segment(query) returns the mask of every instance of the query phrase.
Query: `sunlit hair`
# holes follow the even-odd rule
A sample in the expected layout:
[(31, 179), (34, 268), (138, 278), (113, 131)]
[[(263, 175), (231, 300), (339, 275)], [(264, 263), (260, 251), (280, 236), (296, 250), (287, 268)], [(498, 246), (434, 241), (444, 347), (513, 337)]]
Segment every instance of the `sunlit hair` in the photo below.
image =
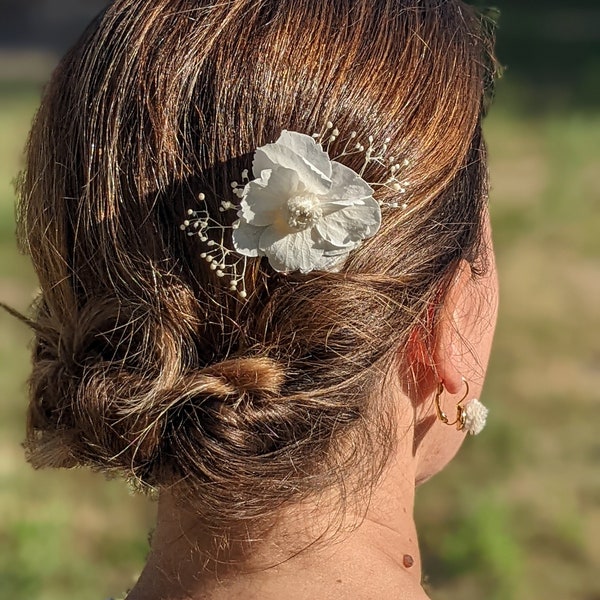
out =
[[(482, 106), (493, 63), (487, 29), (474, 9), (457, 0), (270, 0), (117, 0), (93, 23), (55, 71), (33, 126), (21, 188), (20, 239), (38, 274), (42, 291), (30, 322), (35, 332), (26, 448), (35, 467), (87, 466), (128, 477), (142, 487), (170, 490), (216, 530), (224, 531), (242, 523), (267, 522), (283, 507), (333, 489), (368, 489), (376, 482), (395, 443), (393, 411), (380, 392), (393, 368), (404, 364), (411, 334), (418, 328), (428, 333), (460, 258), (484, 268), (481, 236), (487, 193), (485, 154), (481, 133)], [(251, 166), (252, 152), (287, 129), (312, 134), (327, 121), (362, 138), (390, 139), (389, 154), (408, 158), (406, 210), (384, 210), (382, 229), (351, 255), (339, 273), (278, 274), (262, 260), (253, 258), (246, 272), (246, 302), (227, 290), (202, 258), (200, 241), (182, 235), (179, 226), (201, 191), (217, 220), (219, 201), (231, 198), (230, 182)], [(355, 170), (361, 166), (350, 155), (342, 161)]]

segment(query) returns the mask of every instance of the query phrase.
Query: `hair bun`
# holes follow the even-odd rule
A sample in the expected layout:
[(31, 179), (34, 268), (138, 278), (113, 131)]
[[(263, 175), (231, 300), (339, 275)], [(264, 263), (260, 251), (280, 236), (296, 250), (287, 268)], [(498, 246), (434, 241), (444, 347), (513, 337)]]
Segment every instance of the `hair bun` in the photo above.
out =
[(200, 372), (200, 376), (214, 377), (220, 381), (220, 385), (215, 382), (214, 387), (214, 395), (221, 396), (240, 396), (244, 395), (261, 396), (278, 396), (285, 378), (285, 374), (276, 361), (266, 357), (247, 357), (230, 359), (205, 368)]

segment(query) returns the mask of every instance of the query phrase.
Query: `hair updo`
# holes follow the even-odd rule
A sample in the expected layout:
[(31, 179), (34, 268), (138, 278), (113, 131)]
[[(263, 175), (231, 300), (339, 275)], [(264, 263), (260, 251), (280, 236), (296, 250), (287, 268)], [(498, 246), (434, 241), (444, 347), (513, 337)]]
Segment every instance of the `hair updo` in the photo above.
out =
[[(460, 260), (478, 261), (487, 182), (481, 119), (487, 83), (493, 70), (490, 35), (478, 13), (458, 0), (234, 0), (224, 3), (201, 0), (116, 0), (91, 26), (61, 62), (46, 90), (30, 136), (19, 211), (20, 239), (39, 276), (41, 292), (30, 322), (35, 332), (26, 449), (35, 467), (87, 466), (124, 475), (146, 488), (169, 489), (216, 529), (270, 517), (286, 504), (303, 500), (350, 478), (359, 486), (375, 482), (394, 444), (392, 408), (381, 401), (381, 387), (416, 327), (427, 327)], [(277, 138), (283, 128), (309, 134), (320, 130), (326, 120), (362, 139), (390, 137), (389, 153), (407, 158), (408, 210), (384, 210), (381, 230), (351, 254), (339, 272), (276, 274), (265, 259), (251, 259), (244, 278), (249, 297), (244, 303), (225, 287), (200, 257), (201, 243), (178, 229), (200, 192), (206, 193), (209, 209), (218, 220), (218, 202), (231, 196), (230, 182), (251, 165), (254, 149)], [(341, 161), (359, 171), (359, 158), (348, 156)]]

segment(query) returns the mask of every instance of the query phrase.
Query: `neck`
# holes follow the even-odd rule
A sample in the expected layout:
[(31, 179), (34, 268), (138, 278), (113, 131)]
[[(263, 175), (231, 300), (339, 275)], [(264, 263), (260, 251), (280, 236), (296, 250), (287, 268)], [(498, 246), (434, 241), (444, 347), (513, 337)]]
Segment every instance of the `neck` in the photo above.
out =
[[(395, 465), (390, 466), (382, 483), (374, 493), (364, 520), (349, 533), (342, 533), (331, 543), (318, 543), (311, 546), (306, 531), (316, 532), (313, 512), (306, 520), (296, 514), (295, 518), (283, 519), (261, 541), (248, 544), (243, 551), (233, 545), (216, 560), (207, 560), (211, 540), (187, 512), (175, 507), (171, 498), (163, 496), (159, 502), (158, 523), (153, 538), (151, 555), (138, 583), (129, 595), (129, 600), (175, 600), (208, 598), (222, 600), (239, 597), (268, 599), (273, 598), (366, 598), (396, 597), (408, 600), (426, 598), (420, 586), (421, 570), (417, 537), (413, 519), (414, 479)], [(386, 493), (386, 488), (395, 490), (393, 497)]]

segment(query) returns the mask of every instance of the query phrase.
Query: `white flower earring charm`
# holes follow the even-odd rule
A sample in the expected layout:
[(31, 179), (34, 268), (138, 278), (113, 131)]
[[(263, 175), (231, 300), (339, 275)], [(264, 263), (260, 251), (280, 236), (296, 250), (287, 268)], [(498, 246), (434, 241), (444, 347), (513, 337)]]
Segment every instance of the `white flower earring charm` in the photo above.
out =
[(456, 417), (454, 421), (450, 422), (448, 417), (441, 407), (440, 400), (444, 387), (442, 382), (438, 383), (438, 387), (435, 398), (435, 402), (437, 417), (444, 423), (448, 425), (455, 425), (459, 431), (465, 431), (473, 435), (479, 434), (485, 426), (489, 410), (477, 399), (473, 399), (463, 405), (469, 394), (469, 386), (467, 381), (463, 379), (466, 386), (465, 396), (456, 404)]

